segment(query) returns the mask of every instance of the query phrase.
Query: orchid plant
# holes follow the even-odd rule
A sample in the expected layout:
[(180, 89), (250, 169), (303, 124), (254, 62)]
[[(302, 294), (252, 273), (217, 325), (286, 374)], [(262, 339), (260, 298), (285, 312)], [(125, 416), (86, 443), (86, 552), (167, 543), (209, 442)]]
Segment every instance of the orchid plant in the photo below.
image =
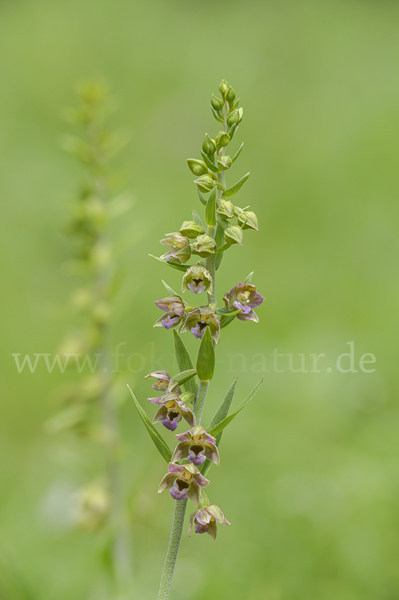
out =
[[(219, 88), (221, 97), (211, 96), (211, 110), (221, 129), (213, 140), (207, 133), (202, 143), (201, 159), (187, 159), (188, 166), (194, 175), (199, 198), (205, 209), (205, 220), (193, 209), (192, 219), (184, 221), (178, 231), (167, 234), (160, 242), (168, 251), (155, 259), (182, 272), (181, 294), (176, 292), (163, 281), (168, 295), (154, 303), (163, 312), (154, 325), (174, 332), (175, 353), (179, 372), (172, 377), (166, 370), (148, 373), (147, 378), (154, 378), (153, 389), (162, 394), (147, 400), (159, 407), (151, 421), (129, 388), (139, 414), (153, 441), (167, 464), (167, 472), (158, 486), (159, 494), (168, 490), (175, 504), (171, 535), (157, 600), (168, 600), (182, 534), (186, 509), (189, 500), (195, 508), (190, 515), (188, 533), (207, 533), (215, 540), (218, 524), (231, 525), (219, 506), (210, 502), (208, 495), (210, 480), (206, 477), (212, 464), (220, 465), (219, 448), (223, 430), (251, 400), (262, 382), (262, 379), (233, 413), (229, 413), (235, 391), (236, 379), (232, 384), (225, 397), (207, 428), (202, 425), (202, 414), (215, 364), (215, 350), (221, 339), (221, 331), (235, 320), (259, 322), (255, 309), (265, 300), (252, 283), (252, 273), (225, 293), (223, 299), (224, 306), (218, 305), (216, 275), (224, 255), (235, 244), (243, 245), (245, 230), (258, 230), (257, 215), (247, 207), (238, 207), (231, 200), (249, 177), (249, 172), (230, 188), (226, 184), (226, 174), (242, 152), (243, 142), (232, 157), (226, 151), (236, 135), (243, 118), (243, 112), (233, 88), (223, 79)], [(177, 443), (173, 453), (156, 427), (160, 424), (173, 433), (181, 423), (187, 423), (188, 429), (176, 435)], [(191, 334), (200, 341), (195, 368), (181, 336), (185, 333)], [(192, 304), (194, 297), (207, 297), (197, 306)], [(187, 291), (189, 299), (182, 299)]]

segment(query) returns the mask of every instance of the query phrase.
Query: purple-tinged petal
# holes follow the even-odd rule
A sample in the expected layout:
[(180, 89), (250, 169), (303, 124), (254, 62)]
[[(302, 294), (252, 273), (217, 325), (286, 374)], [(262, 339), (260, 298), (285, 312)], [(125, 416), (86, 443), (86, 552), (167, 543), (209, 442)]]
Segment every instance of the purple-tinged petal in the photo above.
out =
[(213, 462), (218, 466), (220, 466), (220, 460), (219, 453), (217, 447), (213, 444), (205, 443), (204, 445), (205, 449), (204, 453), (207, 459), (212, 461)]
[(211, 444), (216, 444), (216, 438), (212, 436), (204, 431), (203, 436), (204, 442)]
[(211, 514), (207, 512), (206, 507), (203, 509), (199, 509), (195, 514), (195, 521), (201, 525), (206, 525), (210, 522), (211, 518)]
[(180, 500), (187, 499), (188, 495), (189, 488), (180, 488), (178, 484), (180, 483), (176, 480), (174, 486), (170, 489), (170, 493), (172, 497), (176, 500)]
[(170, 473), (179, 474), (181, 475), (185, 470), (185, 465), (178, 465), (172, 462), (169, 462), (168, 466), (168, 470)]
[(237, 314), (237, 318), (240, 320), (247, 321), (253, 321), (257, 323), (259, 322), (259, 318), (255, 312), (251, 309), (250, 312), (249, 312), (245, 314), (241, 313)]
[(166, 315), (166, 317), (162, 319), (162, 326), (166, 329), (168, 330), (179, 324), (181, 320), (181, 316), (171, 316), (174, 314), (172, 313)]
[(201, 487), (206, 487), (210, 482), (210, 480), (209, 480), (199, 473), (194, 475), (194, 479), (197, 485)]
[(188, 285), (187, 283), (187, 288), (194, 294), (199, 294), (203, 292), (206, 288), (204, 284), (200, 284), (200, 285), (189, 283)]
[(201, 534), (209, 532), (210, 527), (211, 526), (207, 525), (196, 524), (195, 531), (195, 533), (197, 533)]
[(206, 460), (206, 456), (201, 452), (200, 453), (196, 453), (192, 450), (190, 450), (188, 456), (190, 462), (197, 466), (198, 466), (202, 465), (205, 461)]
[(203, 336), (205, 331), (205, 328), (201, 328), (199, 324), (195, 325), (197, 326), (191, 328), (191, 333), (198, 339), (202, 339)]
[(160, 493), (172, 487), (176, 479), (176, 475), (169, 473), (167, 473), (163, 478), (160, 483), (158, 489), (158, 493)]
[(171, 420), (168, 414), (168, 417), (162, 420), (162, 424), (169, 430), (173, 432), (178, 426), (178, 421), (174, 419)]
[(180, 434), (176, 434), (176, 438), (180, 441), (178, 442), (191, 442), (192, 438), (192, 436), (190, 430)]

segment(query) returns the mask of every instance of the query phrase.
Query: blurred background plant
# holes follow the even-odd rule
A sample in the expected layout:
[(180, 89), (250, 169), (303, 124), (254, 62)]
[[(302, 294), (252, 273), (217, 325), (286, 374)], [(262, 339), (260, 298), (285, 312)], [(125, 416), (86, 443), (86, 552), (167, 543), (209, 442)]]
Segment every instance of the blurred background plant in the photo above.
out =
[[(105, 544), (101, 534), (78, 534), (70, 527), (69, 498), (76, 488), (100, 474), (103, 461), (95, 444), (80, 454), (72, 437), (43, 435), (43, 424), (56, 412), (51, 390), (73, 378), (72, 371), (49, 373), (41, 361), (33, 374), (26, 368), (19, 374), (12, 354), (55, 353), (62, 338), (70, 333), (73, 316), (64, 303), (78, 285), (61, 267), (71, 256), (70, 241), (63, 235), (69, 193), (80, 186), (81, 170), (54, 147), (61, 130), (58, 108), (70, 102), (72, 83), (88, 74), (102, 74), (121, 100), (120, 110), (112, 116), (113, 127), (125, 127), (133, 137), (122, 156), (130, 179), (120, 187), (132, 189), (137, 200), (131, 213), (113, 224), (113, 238), (124, 246), (117, 259), (128, 276), (116, 296), (111, 348), (124, 341), (121, 380), (135, 387), (139, 398), (148, 397), (144, 375), (155, 368), (175, 369), (169, 341), (152, 324), (159, 283), (150, 257), (159, 231), (171, 231), (179, 214), (191, 203), (193, 188), (183, 156), (193, 156), (209, 119), (208, 92), (224, 75), (245, 97), (245, 146), (240, 158), (243, 173), (252, 172), (242, 191), (242, 205), (256, 205), (261, 233), (226, 263), (219, 285), (228, 290), (246, 274), (250, 255), (258, 287), (265, 296), (262, 321), (240, 343), (241, 359), (220, 351), (215, 404), (238, 374), (237, 393), (251, 388), (254, 376), (261, 377), (259, 352), (269, 360), (262, 389), (222, 444), (241, 476), (239, 487), (227, 464), (213, 484), (221, 506), (230, 490), (228, 518), (232, 523), (214, 545), (208, 535), (193, 541), (183, 537), (175, 584), (175, 600), (230, 599), (296, 600), (302, 596), (322, 600), (391, 600), (398, 596), (398, 490), (397, 423), (399, 419), (397, 366), (398, 228), (397, 142), (399, 130), (398, 34), (399, 4), (385, 0), (282, 0), (278, 2), (151, 2), (44, 0), (0, 3), (0, 58), (2, 69), (0, 104), (0, 173), (1, 315), (0, 524), (4, 571), (18, 573), (40, 600), (102, 599), (104, 564), (97, 558)], [(133, 483), (126, 496), (134, 542), (135, 597), (144, 600), (155, 598), (164, 551), (157, 542), (169, 536), (170, 499), (155, 495), (154, 483), (164, 475), (155, 449), (150, 449), (132, 403), (120, 406), (124, 480)], [(273, 372), (272, 352), (292, 353), (299, 369), (299, 354), (326, 353), (320, 373), (290, 373), (286, 357), (280, 359), (284, 373)], [(354, 340), (358, 373), (339, 373), (334, 367), (335, 359)], [(368, 351), (377, 357), (375, 373), (362, 373), (357, 359)], [(225, 348), (234, 347), (234, 332), (227, 328)], [(3, 597), (14, 600), (12, 583)], [(178, 287), (179, 274), (168, 283)]]
[(64, 385), (59, 393), (63, 409), (46, 423), (47, 431), (51, 433), (74, 432), (80, 440), (78, 451), (84, 455), (86, 443), (95, 443), (103, 463), (95, 478), (85, 483), (74, 495), (74, 521), (76, 526), (89, 532), (101, 531), (104, 538), (102, 553), (106, 557), (113, 585), (112, 598), (128, 598), (132, 592), (132, 558), (129, 521), (126, 506), (126, 485), (121, 479), (120, 465), (122, 442), (120, 435), (118, 407), (123, 398), (118, 387), (118, 376), (114, 372), (110, 328), (118, 268), (117, 259), (117, 240), (113, 240), (112, 220), (128, 213), (133, 202), (124, 194), (115, 194), (115, 178), (110, 170), (110, 164), (124, 144), (125, 136), (110, 132), (107, 121), (112, 111), (112, 104), (105, 84), (99, 81), (88, 81), (78, 87), (79, 107), (64, 110), (64, 116), (77, 130), (77, 136), (69, 134), (62, 139), (64, 149), (76, 156), (84, 169), (86, 177), (72, 210), (73, 216), (66, 230), (75, 246), (75, 258), (67, 263), (69, 273), (79, 279), (78, 286), (71, 295), (71, 308), (78, 316), (78, 327), (66, 339), (58, 350), (59, 361), (62, 366), (75, 367), (79, 373), (90, 370), (90, 374), (85, 373), (74, 383)]

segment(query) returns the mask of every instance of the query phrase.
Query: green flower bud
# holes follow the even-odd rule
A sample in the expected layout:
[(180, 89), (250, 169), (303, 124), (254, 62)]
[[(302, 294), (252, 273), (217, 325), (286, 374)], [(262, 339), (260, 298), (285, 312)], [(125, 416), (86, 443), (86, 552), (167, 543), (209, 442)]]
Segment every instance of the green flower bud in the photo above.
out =
[(241, 225), (242, 229), (253, 229), (257, 231), (258, 231), (259, 227), (258, 226), (258, 219), (256, 215), (253, 211), (242, 211), (238, 216), (238, 223)]
[(234, 90), (230, 85), (229, 88), (226, 94), (226, 100), (231, 104), (233, 103), (236, 97), (236, 94)]
[(187, 159), (187, 162), (188, 166), (194, 175), (199, 176), (206, 174), (208, 171), (208, 169), (206, 165), (203, 161), (196, 159)]
[(211, 137), (207, 134), (206, 133), (202, 144), (202, 150), (205, 154), (210, 155), (214, 154), (216, 151), (216, 144), (214, 140), (210, 138)]
[(227, 118), (227, 123), (230, 127), (231, 126), (239, 122), (239, 116), (238, 111), (236, 108)]
[(204, 234), (205, 232), (204, 228), (197, 224), (196, 222), (192, 221), (184, 221), (180, 229), (180, 233), (184, 236), (191, 239), (195, 239), (198, 235)]
[(199, 187), (200, 191), (206, 193), (212, 190), (214, 186), (214, 182), (213, 178), (209, 175), (203, 175), (200, 177), (193, 181)]
[(218, 214), (219, 214), (224, 217), (229, 219), (234, 217), (234, 207), (233, 203), (229, 200), (225, 199), (222, 199), (217, 210)]
[(238, 122), (240, 123), (242, 121), (243, 115), (243, 108), (241, 107), (237, 109), (238, 117)]
[(211, 106), (217, 111), (218, 111), (222, 110), (223, 106), (223, 101), (218, 98), (213, 94), (212, 93), (211, 100)]
[(230, 88), (230, 86), (226, 80), (224, 79), (222, 79), (219, 88), (220, 93), (224, 96), (227, 94)]
[(169, 252), (161, 257), (170, 262), (183, 264), (190, 258), (191, 254), (191, 248), (190, 243), (187, 237), (183, 236), (178, 233), (173, 233), (168, 237), (162, 240), (161, 239), (161, 243), (168, 248)]
[(207, 234), (199, 236), (192, 246), (194, 251), (201, 257), (205, 258), (215, 253), (217, 247), (214, 239)]
[(221, 156), (218, 160), (218, 165), (220, 169), (225, 170), (226, 170), (230, 168), (232, 164), (232, 160), (230, 156)]
[(216, 138), (216, 142), (217, 148), (219, 148), (227, 146), (230, 141), (230, 137), (228, 134), (228, 133), (223, 132), (219, 132)]
[(226, 243), (231, 244), (239, 243), (237, 244), (242, 245), (243, 245), (243, 233), (241, 227), (237, 226), (229, 226), (224, 232), (224, 236)]

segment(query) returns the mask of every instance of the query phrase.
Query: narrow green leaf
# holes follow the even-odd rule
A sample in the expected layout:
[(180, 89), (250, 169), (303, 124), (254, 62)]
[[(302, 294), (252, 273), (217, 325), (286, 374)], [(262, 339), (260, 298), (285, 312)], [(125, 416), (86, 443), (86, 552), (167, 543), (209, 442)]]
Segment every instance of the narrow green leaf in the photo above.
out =
[(221, 246), (222, 247), (217, 248), (216, 253), (217, 254), (222, 253), (231, 247), (232, 244), (229, 244), (227, 243)]
[(212, 339), (209, 327), (206, 327), (205, 332), (201, 341), (201, 344), (197, 360), (197, 373), (200, 380), (205, 382), (211, 380), (214, 372), (215, 356)]
[(227, 308), (218, 308), (216, 313), (227, 317), (229, 316), (233, 316), (241, 312), (244, 309), (240, 309), (233, 311)]
[(228, 325), (233, 321), (235, 320), (235, 316), (230, 316), (226, 317), (222, 317), (221, 323), (220, 325), (221, 329), (226, 327)]
[(216, 224), (216, 188), (214, 188), (211, 193), (208, 200), (206, 207), (205, 216), (207, 224), (210, 227), (214, 227)]
[(202, 156), (204, 161), (209, 169), (216, 173), (220, 172), (219, 171), (219, 170), (206, 154), (202, 151), (201, 150), (201, 154)]
[(175, 295), (179, 295), (163, 280), (162, 281), (162, 282), (165, 288), (171, 296)]
[(197, 185), (197, 190), (199, 198), (201, 202), (205, 207), (207, 203), (207, 202), (206, 198), (203, 195)]
[(231, 140), (233, 138), (237, 128), (238, 128), (238, 124), (236, 123), (229, 128), (228, 132), (227, 132)]
[[(176, 360), (178, 367), (181, 371), (193, 370), (193, 364), (191, 360), (190, 356), (178, 332), (174, 329), (175, 350)], [(192, 391), (196, 396), (198, 392), (198, 386), (195, 378), (191, 378), (184, 384), (184, 388), (188, 391)]]
[(223, 193), (223, 197), (226, 198), (231, 196), (238, 192), (239, 190), (248, 178), (250, 174), (250, 172), (249, 172), (241, 178), (235, 185), (228, 189)]
[(239, 148), (235, 154), (232, 159), (232, 163), (234, 163), (238, 158), (243, 148), (244, 144), (244, 142), (242, 142)]
[(220, 117), (219, 116), (216, 112), (212, 106), (211, 107), (211, 108), (214, 118), (220, 123), (224, 125), (224, 120)]
[(251, 283), (252, 281), (252, 277), (254, 273), (254, 271), (253, 271), (244, 279), (244, 283), (252, 284)]
[(185, 383), (195, 376), (197, 372), (196, 371), (195, 369), (189, 369), (182, 371), (172, 377), (173, 381), (174, 381), (180, 385), (184, 384)]
[(263, 382), (264, 376), (260, 381), (253, 389), (247, 397), (239, 406), (237, 410), (233, 413), (224, 418), (220, 423), (209, 430), (208, 433), (213, 436), (216, 436), (221, 433), (224, 429), (245, 407), (252, 399), (255, 395), (258, 389)]
[(201, 226), (204, 230), (206, 229), (199, 214), (198, 213), (194, 208), (192, 212), (193, 219), (197, 225)]
[(235, 102), (231, 109), (231, 111), (235, 110), (238, 106), (240, 101), (240, 98), (238, 98)]
[(169, 262), (159, 257), (149, 254), (149, 256), (162, 263), (181, 271), (185, 272), (185, 271), (193, 265), (186, 265)]
[[(221, 421), (227, 417), (232, 402), (234, 397), (235, 389), (238, 378), (236, 378), (231, 385), (224, 399), (216, 412), (209, 425), (207, 429), (208, 432), (218, 425)], [(222, 435), (223, 434), (219, 432), (218, 437)]]
[[(216, 412), (207, 429), (208, 431), (215, 427), (227, 416), (232, 402), (234, 397), (235, 389), (238, 377), (233, 382), (228, 391), (224, 399)], [(201, 469), (201, 473), (205, 476), (209, 469), (212, 463), (208, 458)], [(222, 435), (222, 432), (216, 436), (216, 445), (219, 446)]]
[(167, 463), (170, 462), (172, 455), (171, 451), (166, 443), (156, 429), (139, 403), (132, 390), (129, 385), (127, 386), (135, 404), (137, 410), (151, 438), (161, 455)]

